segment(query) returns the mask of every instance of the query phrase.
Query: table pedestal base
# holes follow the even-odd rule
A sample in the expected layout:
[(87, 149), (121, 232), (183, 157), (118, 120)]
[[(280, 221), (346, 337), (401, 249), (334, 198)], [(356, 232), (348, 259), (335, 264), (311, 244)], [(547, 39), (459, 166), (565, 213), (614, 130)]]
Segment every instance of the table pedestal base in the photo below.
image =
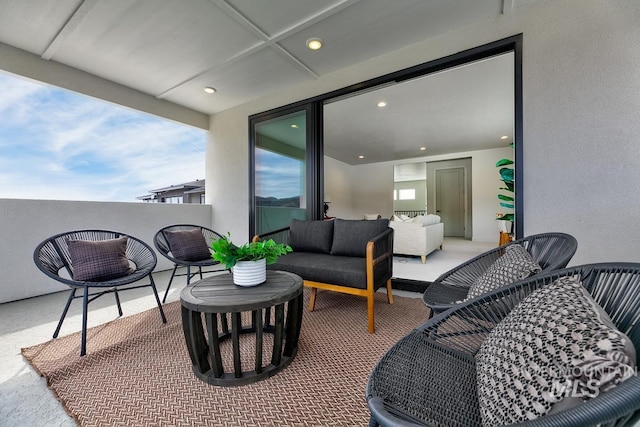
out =
[[(212, 385), (231, 386), (249, 384), (273, 376), (291, 363), (297, 351), (303, 308), (303, 295), (301, 293), (290, 301), (262, 309), (257, 309), (250, 312), (251, 321), (242, 322), (242, 312), (220, 313), (203, 313), (182, 307), (182, 320), (185, 338), (193, 366), (193, 371), (198, 378)], [(255, 334), (255, 363), (250, 370), (243, 371), (241, 355), (241, 342), (240, 335)], [(233, 359), (233, 370), (225, 373), (220, 344), (230, 339)], [(269, 363), (263, 363), (264, 333), (273, 334), (273, 348)], [(275, 316), (271, 325), (271, 311)], [(247, 344), (245, 339), (242, 344)]]

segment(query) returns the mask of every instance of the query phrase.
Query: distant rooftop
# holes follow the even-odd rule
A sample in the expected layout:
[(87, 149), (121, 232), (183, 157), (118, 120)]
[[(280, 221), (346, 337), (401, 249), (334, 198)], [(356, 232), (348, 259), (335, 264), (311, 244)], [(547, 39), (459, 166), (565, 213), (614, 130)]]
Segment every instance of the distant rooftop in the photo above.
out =
[[(165, 202), (164, 197), (176, 197), (180, 195), (204, 194), (205, 190), (205, 179), (196, 179), (198, 180), (169, 186), (154, 190), (150, 190), (150, 194), (136, 197), (136, 199), (149, 202), (150, 201)], [(184, 200), (187, 204), (188, 201)]]
[(155, 190), (150, 190), (150, 193), (161, 193), (166, 192), (171, 190), (184, 189), (192, 189), (206, 186), (205, 185), (205, 180), (203, 179), (175, 185), (173, 185)]

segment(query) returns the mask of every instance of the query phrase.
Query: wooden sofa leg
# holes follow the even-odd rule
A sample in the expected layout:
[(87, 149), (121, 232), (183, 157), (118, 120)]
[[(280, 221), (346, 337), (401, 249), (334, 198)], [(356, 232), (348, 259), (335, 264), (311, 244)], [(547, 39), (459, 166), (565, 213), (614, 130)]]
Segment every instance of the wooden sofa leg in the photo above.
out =
[(387, 290), (387, 297), (389, 304), (393, 304), (392, 284), (392, 283), (390, 279), (387, 282), (386, 288)]
[(422, 254), (421, 259), (422, 264), (426, 264), (426, 255), (423, 255)]
[(372, 295), (368, 295), (367, 297), (368, 315), (368, 329), (369, 333), (373, 334), (375, 332), (374, 319), (374, 296)]
[(315, 303), (317, 291), (317, 288), (311, 288), (311, 291), (309, 305), (309, 311), (313, 311), (315, 307)]

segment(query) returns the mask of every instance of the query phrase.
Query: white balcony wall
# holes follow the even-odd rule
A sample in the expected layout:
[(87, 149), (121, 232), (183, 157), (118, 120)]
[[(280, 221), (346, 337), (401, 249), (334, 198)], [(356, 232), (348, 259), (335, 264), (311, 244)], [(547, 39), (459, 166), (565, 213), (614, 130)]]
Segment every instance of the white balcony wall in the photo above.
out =
[[(37, 269), (33, 261), (33, 251), (40, 242), (53, 235), (67, 231), (83, 229), (103, 229), (119, 231), (132, 235), (144, 241), (153, 248), (153, 236), (163, 226), (180, 223), (202, 225), (210, 228), (212, 223), (211, 205), (183, 204), (149, 204), (143, 203), (34, 200), (0, 199), (0, 303), (17, 300), (64, 290), (69, 288), (50, 279)], [(167, 259), (156, 253), (158, 257), (157, 271), (168, 269), (173, 267)], [(160, 290), (164, 289), (166, 283), (157, 283)]]

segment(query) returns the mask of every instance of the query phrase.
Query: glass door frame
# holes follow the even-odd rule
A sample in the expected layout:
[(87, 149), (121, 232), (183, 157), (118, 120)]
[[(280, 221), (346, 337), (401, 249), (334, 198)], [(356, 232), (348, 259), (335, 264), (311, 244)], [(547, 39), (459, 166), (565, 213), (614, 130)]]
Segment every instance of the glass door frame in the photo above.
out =
[(322, 173), (324, 165), (323, 158), (323, 149), (319, 142), (322, 137), (322, 131), (318, 132), (317, 125), (322, 122), (321, 109), (318, 102), (306, 102), (294, 104), (281, 108), (250, 116), (249, 121), (249, 230), (249, 241), (256, 233), (256, 216), (257, 210), (255, 193), (256, 187), (255, 171), (256, 161), (255, 153), (256, 147), (256, 128), (260, 123), (301, 111), (305, 112), (306, 131), (305, 138), (305, 183), (306, 201), (305, 206), (307, 219), (321, 219), (322, 199), (323, 190)]

